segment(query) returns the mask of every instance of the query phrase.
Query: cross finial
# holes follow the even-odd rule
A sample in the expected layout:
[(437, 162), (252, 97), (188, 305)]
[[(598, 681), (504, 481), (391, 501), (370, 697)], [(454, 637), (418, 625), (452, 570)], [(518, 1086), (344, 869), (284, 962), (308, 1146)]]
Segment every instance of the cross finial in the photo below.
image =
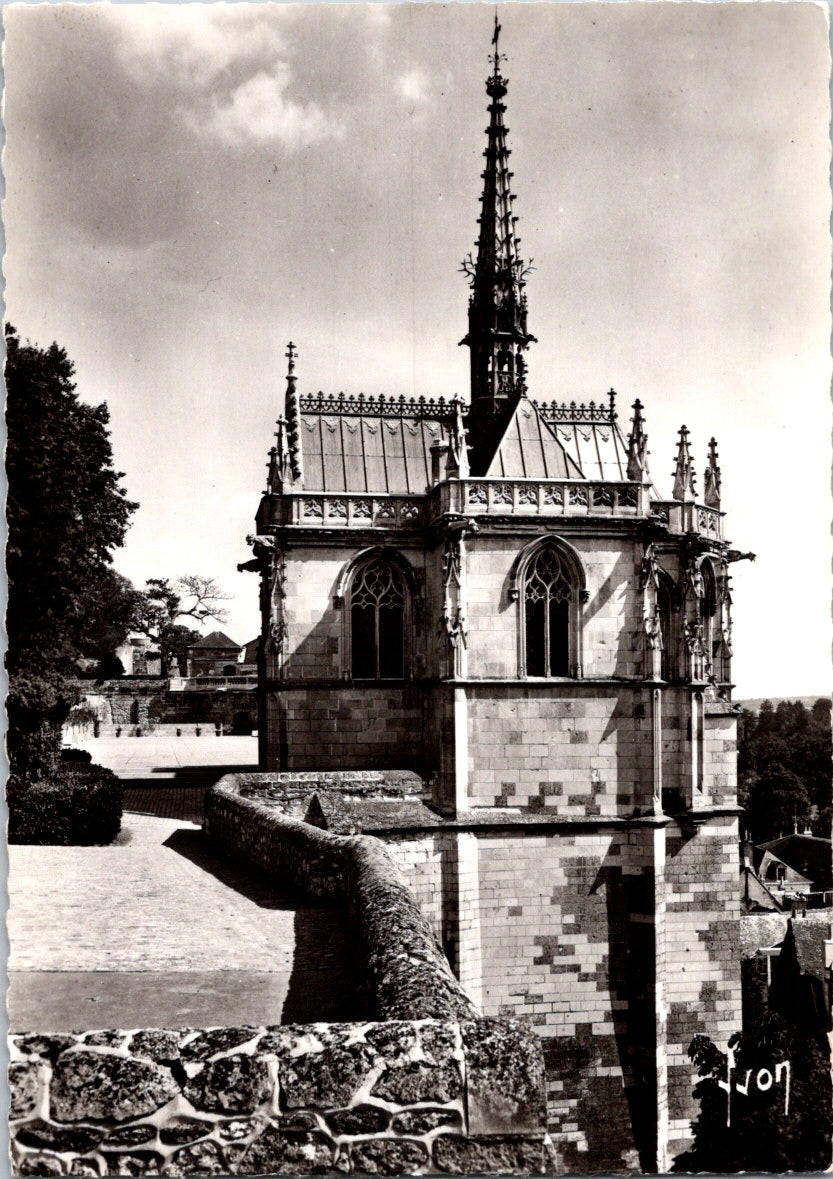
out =
[(285, 355), (288, 360), (288, 375), (294, 374), (295, 366), (295, 358), (297, 354), (296, 348), (293, 342), (289, 341)]
[(499, 52), (499, 37), (501, 30), (501, 26), (498, 20), (497, 9), (495, 9), (495, 19), (492, 43), (494, 47), (494, 52), (489, 56), (494, 65), (494, 71), (495, 75), (499, 74), (500, 61), (504, 58)]

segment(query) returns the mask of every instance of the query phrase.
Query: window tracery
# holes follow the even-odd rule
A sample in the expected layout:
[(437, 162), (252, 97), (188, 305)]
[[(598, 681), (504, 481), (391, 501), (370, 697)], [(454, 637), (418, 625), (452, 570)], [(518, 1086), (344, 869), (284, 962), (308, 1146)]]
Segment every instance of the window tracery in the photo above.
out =
[(524, 584), (525, 668), (526, 675), (549, 677), (570, 676), (570, 648), (571, 612), (577, 597), (570, 571), (555, 546), (547, 545), (534, 556), (527, 569)]
[(405, 678), (405, 621), (407, 602), (407, 592), (401, 572), (381, 557), (374, 557), (356, 569), (351, 583), (349, 599), (351, 670), (352, 678), (382, 680)]

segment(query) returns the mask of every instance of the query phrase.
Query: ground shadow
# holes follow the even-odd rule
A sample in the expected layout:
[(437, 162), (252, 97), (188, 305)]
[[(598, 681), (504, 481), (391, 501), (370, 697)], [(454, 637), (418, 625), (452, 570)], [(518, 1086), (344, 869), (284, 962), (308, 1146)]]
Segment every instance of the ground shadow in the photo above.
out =
[[(164, 767), (166, 766), (153, 767), (152, 774), (157, 775), (162, 774), (173, 775), (167, 780), (170, 785), (191, 786), (199, 785), (209, 786), (214, 784), (227, 774), (256, 771), (258, 767), (256, 763), (244, 763), (246, 764), (202, 765), (195, 765)], [(143, 780), (158, 785), (166, 784), (155, 778)]]
[(204, 818), (204, 802), (205, 792), (226, 774), (252, 771), (258, 767), (252, 764), (229, 764), (223, 765), (164, 767), (154, 767), (151, 773), (172, 775), (167, 780), (153, 777), (130, 779), (124, 779), (124, 810), (201, 824)]
[(360, 966), (356, 940), (345, 909), (274, 885), (265, 875), (250, 867), (233, 862), (200, 831), (182, 829), (172, 833), (164, 845), (262, 908), (294, 910), (294, 950), (291, 974), (281, 1017), (281, 1023), (352, 1021), (364, 1018), (365, 1002), (360, 992)]
[(224, 885), (242, 895), (262, 908), (294, 910), (300, 903), (310, 907), (312, 903), (287, 889), (276, 889), (266, 876), (243, 864), (234, 863), (206, 837), (202, 831), (190, 829), (175, 830), (162, 844), (187, 859), (197, 867), (213, 876)]

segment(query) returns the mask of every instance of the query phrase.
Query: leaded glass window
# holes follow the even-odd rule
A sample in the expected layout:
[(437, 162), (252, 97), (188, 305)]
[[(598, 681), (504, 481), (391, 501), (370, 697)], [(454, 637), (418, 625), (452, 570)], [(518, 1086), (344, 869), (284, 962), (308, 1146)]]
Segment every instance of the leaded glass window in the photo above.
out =
[(530, 564), (526, 575), (524, 592), (526, 653), (526, 674), (530, 676), (554, 677), (570, 675), (570, 612), (575, 599), (575, 589), (568, 569), (555, 547), (548, 545), (539, 551)]
[(354, 577), (350, 593), (351, 642), (352, 677), (356, 679), (404, 679), (405, 661), (404, 656), (406, 595), (401, 575), (392, 565), (380, 558), (375, 558), (359, 568)]
[(659, 616), (662, 646), (661, 653), (661, 676), (664, 681), (672, 681), (676, 675), (677, 632), (674, 623), (673, 600), (668, 578), (661, 573), (658, 581), (657, 596), (657, 604)]

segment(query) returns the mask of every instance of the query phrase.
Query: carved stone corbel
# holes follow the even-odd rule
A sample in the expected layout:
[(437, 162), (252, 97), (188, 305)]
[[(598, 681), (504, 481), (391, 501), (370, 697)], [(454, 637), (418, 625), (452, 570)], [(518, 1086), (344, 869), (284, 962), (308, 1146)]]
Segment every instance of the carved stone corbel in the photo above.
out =
[(643, 630), (645, 639), (646, 670), (653, 679), (660, 678), (662, 669), (661, 662), (663, 646), (663, 639), (659, 606), (659, 572), (653, 545), (648, 545), (643, 556), (641, 574)]
[(443, 563), (443, 608), (440, 620), (440, 627), (445, 637), (446, 649), (445, 656), (446, 674), (454, 678), (464, 678), (467, 671), (466, 651), (467, 643), (465, 568), (465, 538), (468, 532), (478, 531), (476, 522), (465, 517), (450, 521), (444, 544)]
[(272, 652), (276, 662), (278, 674), (282, 674), (288, 629), (286, 617), (286, 561), (283, 549), (275, 547), (271, 563), (271, 575), (269, 579), (267, 592), (268, 630)]

